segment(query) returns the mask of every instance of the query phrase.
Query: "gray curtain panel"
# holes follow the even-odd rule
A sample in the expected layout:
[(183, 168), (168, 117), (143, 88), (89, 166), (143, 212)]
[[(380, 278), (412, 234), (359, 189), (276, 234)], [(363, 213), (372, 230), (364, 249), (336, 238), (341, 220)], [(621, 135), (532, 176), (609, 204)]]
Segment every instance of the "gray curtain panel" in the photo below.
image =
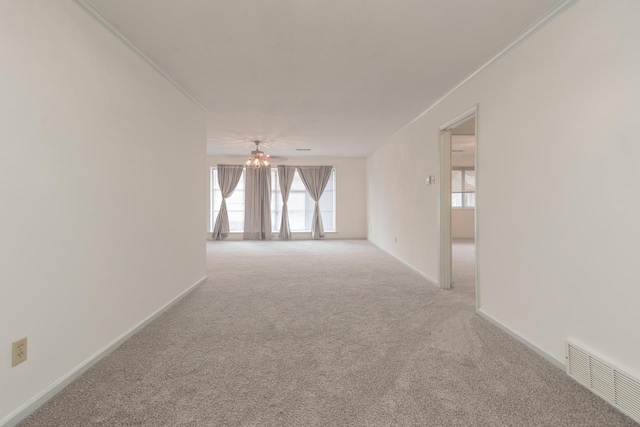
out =
[(333, 167), (331, 166), (299, 166), (298, 171), (306, 189), (309, 194), (315, 202), (315, 207), (311, 227), (312, 239), (318, 239), (325, 237), (319, 205), (319, 200), (331, 176)]
[(229, 234), (229, 223), (226, 205), (226, 199), (232, 195), (240, 179), (243, 170), (243, 166), (235, 165), (217, 165), (217, 173), (219, 186), (222, 194), (222, 198), (220, 210), (214, 226), (212, 237), (215, 240), (224, 240)]
[(290, 166), (278, 165), (278, 180), (283, 202), (282, 209), (282, 218), (278, 238), (285, 240), (290, 240), (291, 238), (290, 224), (289, 223), (287, 202), (294, 177), (296, 168), (295, 166)]
[(271, 209), (271, 167), (266, 167), (258, 168), (246, 167), (245, 194), (245, 211), (244, 240), (270, 240), (272, 236)]

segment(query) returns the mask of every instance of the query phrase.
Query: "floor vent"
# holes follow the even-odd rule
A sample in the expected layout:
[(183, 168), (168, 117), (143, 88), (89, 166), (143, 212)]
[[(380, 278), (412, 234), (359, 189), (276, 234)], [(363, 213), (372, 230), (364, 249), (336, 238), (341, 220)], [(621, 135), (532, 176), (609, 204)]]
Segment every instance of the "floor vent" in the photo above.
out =
[(567, 374), (616, 407), (636, 421), (640, 423), (640, 381), (625, 373), (609, 363), (604, 361), (573, 342), (567, 341)]

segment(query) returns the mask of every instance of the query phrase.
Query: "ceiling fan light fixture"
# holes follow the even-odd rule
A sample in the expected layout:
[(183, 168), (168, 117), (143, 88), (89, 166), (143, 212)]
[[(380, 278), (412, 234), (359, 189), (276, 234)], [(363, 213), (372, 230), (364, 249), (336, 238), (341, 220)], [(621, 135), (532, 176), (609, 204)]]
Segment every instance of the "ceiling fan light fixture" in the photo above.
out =
[(268, 160), (269, 160), (270, 156), (259, 150), (260, 141), (253, 141), (256, 145), (256, 150), (252, 151), (250, 156), (244, 164), (248, 167), (252, 167), (256, 168), (269, 167), (270, 164)]

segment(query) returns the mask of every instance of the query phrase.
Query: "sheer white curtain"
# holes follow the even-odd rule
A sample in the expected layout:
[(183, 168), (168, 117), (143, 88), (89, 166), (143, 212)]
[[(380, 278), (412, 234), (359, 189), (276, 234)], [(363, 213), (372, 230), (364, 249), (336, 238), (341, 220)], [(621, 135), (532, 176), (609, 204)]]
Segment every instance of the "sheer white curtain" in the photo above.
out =
[(238, 183), (243, 171), (243, 166), (233, 165), (217, 165), (217, 171), (218, 181), (222, 197), (221, 205), (215, 224), (212, 235), (212, 238), (216, 240), (224, 240), (229, 234), (229, 223), (226, 205), (226, 198), (230, 197), (237, 186)]
[(311, 227), (312, 239), (318, 239), (323, 238), (325, 235), (322, 223), (322, 219), (319, 206), (319, 200), (331, 176), (333, 168), (332, 166), (299, 166), (297, 170), (308, 193), (315, 202), (314, 212)]
[(296, 167), (294, 166), (290, 166), (278, 165), (278, 181), (283, 202), (282, 209), (282, 218), (278, 238), (285, 240), (291, 240), (291, 233), (289, 221), (287, 204), (292, 183), (294, 178)]
[(251, 167), (246, 167), (245, 192), (245, 209), (244, 240), (270, 240), (272, 236), (271, 211), (271, 167), (265, 167), (257, 168)]

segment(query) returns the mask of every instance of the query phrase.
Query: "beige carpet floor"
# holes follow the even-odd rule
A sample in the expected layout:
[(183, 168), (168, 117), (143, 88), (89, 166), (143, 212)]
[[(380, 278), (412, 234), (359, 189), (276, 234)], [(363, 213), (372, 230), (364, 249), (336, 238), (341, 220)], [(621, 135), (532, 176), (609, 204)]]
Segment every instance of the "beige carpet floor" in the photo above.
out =
[[(441, 291), (366, 241), (279, 241), (271, 242), (208, 242), (208, 281), (91, 369), (24, 421), (21, 426), (394, 426), (630, 426), (636, 424), (568, 378), (566, 374), (474, 313), (473, 273), (463, 265), (473, 266), (473, 260), (454, 257), (454, 284), (452, 291)], [(474, 252), (456, 244), (456, 254)]]
[(475, 244), (473, 239), (452, 239), (452, 288), (456, 294), (464, 294), (468, 296), (473, 300), (475, 297)]

